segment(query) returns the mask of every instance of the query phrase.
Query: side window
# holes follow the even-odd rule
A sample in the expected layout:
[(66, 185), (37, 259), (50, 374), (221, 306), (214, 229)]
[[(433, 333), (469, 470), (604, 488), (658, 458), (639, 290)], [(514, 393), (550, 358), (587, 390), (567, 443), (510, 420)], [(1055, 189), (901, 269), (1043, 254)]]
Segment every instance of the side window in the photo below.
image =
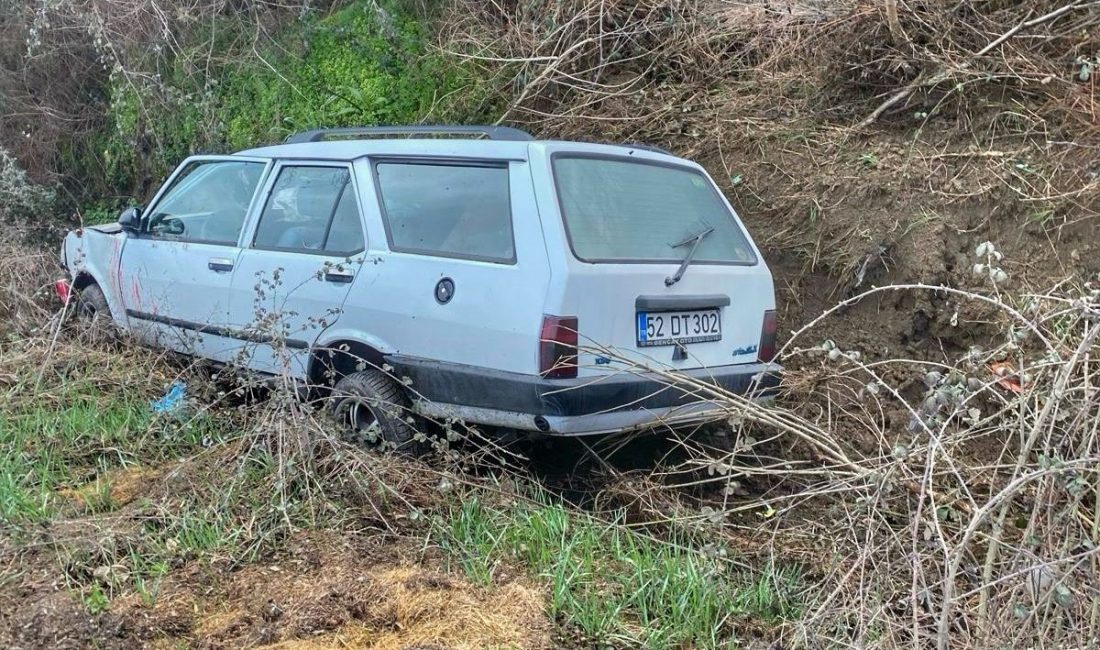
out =
[(443, 164), (411, 162), (379, 162), (375, 167), (387, 233), (391, 251), (509, 263), (515, 262), (515, 254), (510, 204), (508, 169), (505, 165)]
[(150, 237), (188, 242), (200, 242), (231, 245), (236, 244), (265, 166), (260, 162), (214, 161), (194, 161), (182, 170), (148, 217), (146, 229)]
[(355, 194), (349, 171), (345, 167), (287, 166), (280, 171), (260, 218), (253, 244), (258, 248), (305, 251), (324, 251), (336, 254), (350, 254), (363, 250), (362, 226)]

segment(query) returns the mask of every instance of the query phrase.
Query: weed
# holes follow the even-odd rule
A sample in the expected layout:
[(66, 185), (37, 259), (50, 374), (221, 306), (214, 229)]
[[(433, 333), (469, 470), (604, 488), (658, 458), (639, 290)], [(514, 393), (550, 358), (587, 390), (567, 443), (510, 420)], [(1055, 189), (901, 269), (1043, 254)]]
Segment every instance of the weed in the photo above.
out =
[(127, 394), (103, 394), (93, 387), (74, 381), (61, 389), (56, 401), (39, 400), (13, 407), (0, 404), (0, 519), (8, 521), (39, 521), (51, 515), (61, 489), (72, 490), (90, 513), (112, 510), (110, 471), (114, 468), (136, 462), (154, 462), (198, 445), (201, 441), (221, 437), (222, 430), (206, 418), (180, 424), (154, 417), (145, 399)]
[(120, 206), (105, 202), (94, 202), (84, 207), (81, 211), (81, 220), (84, 225), (90, 226), (111, 223), (117, 220), (120, 210)]
[(859, 160), (860, 164), (867, 169), (875, 169), (879, 167), (880, 161), (875, 153), (867, 152), (860, 155)]
[(1055, 215), (1055, 210), (1051, 207), (1047, 207), (1043, 208), (1038, 208), (1030, 212), (1030, 221), (1040, 226), (1045, 226), (1051, 222)]
[[(304, 10), (299, 20), (289, 21), (253, 49), (250, 25), (239, 16), (217, 15), (191, 36), (192, 44), (174, 56), (166, 49), (158, 54), (158, 75), (116, 71), (109, 78), (108, 128), (90, 135), (91, 142), (71, 147), (76, 158), (70, 166), (102, 195), (138, 197), (150, 179), (163, 178), (180, 160), (196, 151), (236, 150), (279, 141), (292, 132), (319, 127), (414, 123), (430, 119), (441, 122), (478, 121), (492, 116), (489, 90), (479, 70), (466, 62), (427, 49), (428, 30), (423, 22), (387, 2), (378, 3), (359, 0), (328, 14)], [(196, 67), (193, 62), (206, 58), (213, 42), (225, 55)], [(90, 223), (107, 215), (95, 208), (84, 212)], [(247, 51), (235, 52), (241, 41), (249, 43)]]
[(53, 191), (45, 188), (30, 181), (25, 171), (7, 149), (0, 147), (0, 197), (4, 197), (0, 204), (0, 223), (6, 227), (16, 226), (20, 230), (42, 224), (43, 216), (49, 213), (55, 197)]
[(83, 602), (88, 611), (93, 614), (96, 614), (106, 610), (109, 605), (109, 599), (107, 594), (103, 587), (97, 583), (93, 583), (87, 590), (83, 597)]
[(924, 225), (938, 221), (942, 221), (943, 217), (933, 210), (929, 209), (921, 209), (918, 213), (908, 220), (899, 238), (903, 239), (911, 233), (919, 229)]
[(154, 604), (159, 593), (160, 580), (169, 572), (169, 563), (164, 559), (154, 559), (143, 554), (137, 549), (131, 548), (129, 555), (129, 565), (131, 569), (131, 578), (134, 589), (146, 606), (150, 606)]
[(503, 508), (490, 505), (472, 495), (437, 522), (436, 537), (449, 556), (474, 581), (490, 585), (501, 565), (519, 563), (548, 584), (550, 614), (567, 618), (592, 639), (602, 643), (618, 643), (649, 648), (689, 646), (718, 647), (731, 642), (731, 617), (752, 616), (775, 620), (798, 615), (793, 593), (800, 576), (796, 568), (768, 569), (756, 577), (733, 571), (717, 558), (695, 551), (687, 540), (655, 541), (633, 532), (620, 521), (601, 522), (540, 496), (535, 502)]
[[(141, 404), (127, 397), (82, 394), (77, 390), (63, 397), (71, 401), (66, 404), (34, 403), (12, 410), (6, 410), (0, 418), (0, 516), (5, 520), (39, 521), (49, 515), (58, 488), (82, 486), (89, 473), (83, 461), (93, 458), (92, 467), (99, 461), (101, 468), (117, 461), (117, 456), (140, 446), (150, 418), (141, 411)], [(101, 488), (97, 486), (92, 495), (101, 495)]]

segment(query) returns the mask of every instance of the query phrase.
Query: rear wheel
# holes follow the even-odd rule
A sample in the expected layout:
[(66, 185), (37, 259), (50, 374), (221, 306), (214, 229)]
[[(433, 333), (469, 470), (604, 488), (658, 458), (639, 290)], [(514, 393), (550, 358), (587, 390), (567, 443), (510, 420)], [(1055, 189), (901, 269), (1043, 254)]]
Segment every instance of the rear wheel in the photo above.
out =
[(329, 409), (334, 418), (361, 439), (371, 442), (380, 442), (386, 447), (410, 454), (422, 453), (428, 449), (423, 437), (409, 422), (410, 415), (409, 400), (399, 384), (386, 374), (376, 370), (365, 370), (346, 375), (338, 381), (331, 396)]

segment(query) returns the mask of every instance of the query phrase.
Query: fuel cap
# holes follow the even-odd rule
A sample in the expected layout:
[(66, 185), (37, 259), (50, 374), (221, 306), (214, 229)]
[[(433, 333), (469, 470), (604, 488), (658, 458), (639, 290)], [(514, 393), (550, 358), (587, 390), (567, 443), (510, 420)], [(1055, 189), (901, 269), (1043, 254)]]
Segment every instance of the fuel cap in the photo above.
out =
[(442, 278), (437, 284), (435, 288), (435, 298), (439, 304), (447, 304), (453, 297), (455, 289), (454, 281), (450, 278)]

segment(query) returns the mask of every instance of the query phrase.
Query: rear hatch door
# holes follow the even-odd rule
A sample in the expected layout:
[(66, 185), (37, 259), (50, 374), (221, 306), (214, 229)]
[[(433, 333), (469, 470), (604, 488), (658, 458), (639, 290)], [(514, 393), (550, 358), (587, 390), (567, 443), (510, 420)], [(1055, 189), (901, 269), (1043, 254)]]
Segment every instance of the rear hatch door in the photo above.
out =
[(561, 251), (547, 299), (548, 309), (578, 318), (580, 376), (599, 374), (637, 364), (652, 368), (691, 369), (757, 362), (765, 312), (775, 308), (771, 274), (736, 214), (706, 173), (694, 163), (645, 150), (593, 145), (544, 144), (544, 163), (536, 174), (546, 173), (550, 182), (536, 182), (548, 246)]

